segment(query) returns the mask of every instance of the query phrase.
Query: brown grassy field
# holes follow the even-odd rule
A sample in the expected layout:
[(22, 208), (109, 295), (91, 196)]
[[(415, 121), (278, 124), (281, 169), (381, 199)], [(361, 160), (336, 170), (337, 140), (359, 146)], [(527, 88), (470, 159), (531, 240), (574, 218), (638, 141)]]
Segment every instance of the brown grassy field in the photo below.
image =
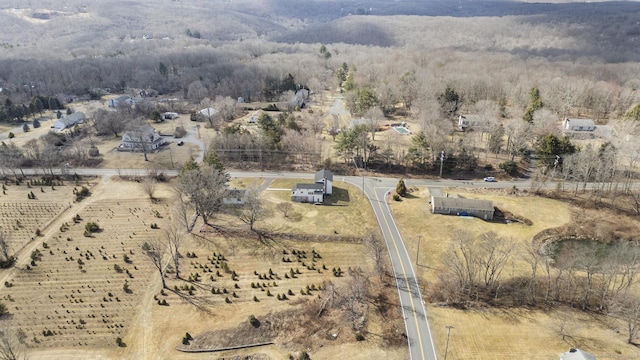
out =
[[(448, 324), (455, 327), (451, 332), (448, 356), (453, 359), (471, 359), (554, 358), (571, 347), (579, 347), (606, 359), (611, 358), (632, 359), (640, 356), (638, 349), (625, 343), (624, 335), (616, 333), (613, 329), (619, 326), (604, 318), (571, 309), (562, 308), (548, 311), (520, 309), (491, 309), (459, 310), (446, 307), (428, 306), (429, 318), (438, 354), (443, 357)], [(452, 242), (452, 234), (460, 228), (477, 235), (489, 231), (493, 231), (520, 246), (530, 242), (537, 233), (549, 228), (563, 227), (573, 223), (572, 214), (576, 211), (570, 205), (556, 200), (532, 196), (519, 192), (515, 195), (510, 195), (505, 191), (487, 191), (480, 189), (444, 189), (450, 193), (457, 193), (469, 198), (492, 199), (496, 207), (532, 221), (532, 226), (517, 223), (505, 224), (487, 222), (474, 218), (430, 214), (428, 188), (418, 187), (401, 202), (391, 202), (391, 207), (410, 254), (416, 254), (419, 238), (421, 234), (418, 272), (425, 289), (436, 280), (440, 271), (442, 254)], [(530, 270), (522, 258), (515, 254), (505, 269), (505, 278), (526, 274)]]
[[(379, 335), (389, 321), (372, 313), (365, 328), (370, 335), (364, 343), (356, 342), (350, 322), (340, 322), (336, 314), (314, 320), (319, 324), (334, 324), (301, 336), (308, 327), (301, 322), (300, 313), (313, 312), (320, 292), (332, 284), (340, 293), (346, 293), (350, 282), (349, 269), (360, 269), (369, 273), (373, 266), (365, 248), (360, 242), (287, 240), (274, 238), (267, 245), (250, 236), (237, 237), (218, 232), (198, 232), (186, 238), (182, 246), (181, 279), (176, 280), (171, 272), (167, 274), (168, 289), (162, 295), (158, 273), (141, 251), (143, 242), (162, 236), (162, 229), (171, 222), (171, 191), (168, 184), (160, 184), (153, 203), (143, 193), (140, 184), (113, 177), (104, 179), (93, 186), (91, 196), (65, 210), (29, 245), (41, 253), (41, 258), (29, 266), (30, 249), (20, 254), (19, 267), (0, 273), (9, 285), (0, 289), (0, 298), (9, 308), (11, 328), (24, 334), (29, 353), (37, 359), (74, 358), (198, 359), (211, 358), (212, 354), (189, 354), (176, 351), (187, 331), (198, 340), (213, 332), (232, 334), (246, 323), (250, 314), (279, 328), (272, 336), (274, 345), (259, 348), (215, 353), (216, 358), (259, 353), (278, 359), (305, 349), (315, 358), (333, 358), (338, 354), (354, 354), (349, 358), (366, 359), (385, 353), (390, 360), (406, 358), (406, 346), (389, 346)], [(332, 214), (330, 206), (322, 207), (323, 214), (315, 214), (313, 207), (295, 209), (304, 218), (319, 217), (334, 224), (344, 217), (362, 224), (374, 224), (370, 210), (363, 211), (359, 206), (363, 200), (355, 195), (347, 198), (339, 194), (335, 201), (344, 205)], [(245, 227), (231, 214), (221, 214), (214, 222), (231, 231)], [(89, 237), (83, 235), (85, 223), (97, 222), (102, 230)], [(234, 179), (232, 185), (239, 187), (261, 184), (262, 180)], [(347, 232), (344, 236), (360, 236), (371, 225)], [(16, 186), (10, 186), (8, 194), (19, 197), (28, 187), (19, 191)], [(346, 272), (337, 278), (332, 271), (336, 267)], [(121, 337), (127, 347), (116, 346), (116, 337)], [(269, 220), (258, 224), (262, 229), (269, 229)], [(159, 305), (157, 300), (167, 300), (167, 306)], [(287, 300), (278, 300), (277, 296), (287, 294)], [(151, 229), (152, 222), (158, 224), (161, 229)], [(214, 343), (204, 345), (216, 347), (226, 343)], [(72, 221), (77, 213), (82, 220)], [(328, 332), (339, 334), (335, 340)], [(125, 282), (131, 291), (125, 291)]]

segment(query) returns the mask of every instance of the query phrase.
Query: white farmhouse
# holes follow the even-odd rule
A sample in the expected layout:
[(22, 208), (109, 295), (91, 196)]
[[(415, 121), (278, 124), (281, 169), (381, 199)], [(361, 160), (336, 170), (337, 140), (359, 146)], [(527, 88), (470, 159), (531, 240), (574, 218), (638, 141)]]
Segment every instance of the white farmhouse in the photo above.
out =
[(301, 183), (294, 185), (291, 191), (291, 200), (296, 202), (309, 203), (323, 203), (324, 192), (323, 194), (324, 185), (315, 183), (313, 184), (306, 184)]

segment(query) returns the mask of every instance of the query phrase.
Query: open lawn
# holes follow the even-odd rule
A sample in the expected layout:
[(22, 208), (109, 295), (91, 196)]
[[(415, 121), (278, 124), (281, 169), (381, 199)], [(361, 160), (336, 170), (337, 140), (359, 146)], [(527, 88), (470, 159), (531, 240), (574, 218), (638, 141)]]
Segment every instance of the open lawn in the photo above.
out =
[[(439, 357), (444, 355), (448, 324), (452, 326), (448, 355), (452, 359), (473, 359), (554, 358), (574, 346), (597, 354), (599, 359), (631, 359), (640, 357), (640, 351), (635, 347), (625, 344), (625, 336), (612, 330), (623, 326), (609, 319), (563, 307), (549, 311), (520, 309), (494, 309), (488, 308), (465, 310), (428, 305), (429, 319)], [(485, 232), (492, 231), (520, 246), (530, 243), (535, 235), (545, 229), (565, 226), (572, 222), (572, 208), (564, 202), (533, 196), (518, 192), (514, 195), (507, 194), (507, 190), (489, 191), (481, 189), (442, 189), (451, 194), (459, 194), (469, 198), (479, 198), (492, 200), (495, 206), (502, 210), (532, 221), (531, 227), (520, 223), (505, 224), (485, 221), (476, 218), (430, 214), (429, 189), (419, 186), (400, 202), (392, 202), (390, 205), (410, 254), (414, 254), (413, 261), (420, 241), (419, 264), (416, 268), (426, 293), (441, 271), (443, 252), (454, 242), (453, 235), (456, 231), (464, 230), (477, 236)], [(502, 277), (509, 278), (530, 273), (530, 268), (520, 255), (513, 254), (508, 261)]]
[[(365, 236), (372, 233), (378, 233), (378, 228), (371, 208), (366, 198), (364, 198), (361, 190), (349, 184), (337, 181), (333, 182), (333, 195), (325, 197), (325, 205), (318, 205), (292, 202), (290, 198), (291, 188), (296, 183), (306, 181), (287, 179), (277, 179), (272, 182), (265, 193), (265, 198), (268, 202), (268, 208), (272, 215), (264, 221), (265, 226), (276, 232), (336, 236)], [(287, 201), (293, 206), (286, 218), (277, 208), (277, 204)]]

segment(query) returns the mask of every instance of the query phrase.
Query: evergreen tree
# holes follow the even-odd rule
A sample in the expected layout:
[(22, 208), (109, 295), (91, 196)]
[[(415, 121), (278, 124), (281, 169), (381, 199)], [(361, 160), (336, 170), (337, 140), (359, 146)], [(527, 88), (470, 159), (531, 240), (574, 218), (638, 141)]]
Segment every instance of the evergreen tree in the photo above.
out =
[(27, 123), (24, 123), (23, 127), (23, 131), (26, 132), (27, 132), (31, 129), (30, 128)]
[(33, 128), (35, 129), (40, 127), (41, 125), (38, 119), (35, 119), (33, 122)]
[(407, 190), (406, 185), (404, 179), (400, 179), (396, 187), (396, 193), (401, 196), (404, 197), (407, 195)]

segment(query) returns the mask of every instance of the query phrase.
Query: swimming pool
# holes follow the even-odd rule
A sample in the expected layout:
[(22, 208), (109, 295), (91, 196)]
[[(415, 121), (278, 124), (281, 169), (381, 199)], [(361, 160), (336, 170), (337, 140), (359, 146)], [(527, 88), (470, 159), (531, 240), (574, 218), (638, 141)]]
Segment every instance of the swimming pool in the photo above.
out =
[(404, 127), (394, 127), (395, 131), (403, 135), (406, 135), (411, 134), (411, 131), (408, 129)]

